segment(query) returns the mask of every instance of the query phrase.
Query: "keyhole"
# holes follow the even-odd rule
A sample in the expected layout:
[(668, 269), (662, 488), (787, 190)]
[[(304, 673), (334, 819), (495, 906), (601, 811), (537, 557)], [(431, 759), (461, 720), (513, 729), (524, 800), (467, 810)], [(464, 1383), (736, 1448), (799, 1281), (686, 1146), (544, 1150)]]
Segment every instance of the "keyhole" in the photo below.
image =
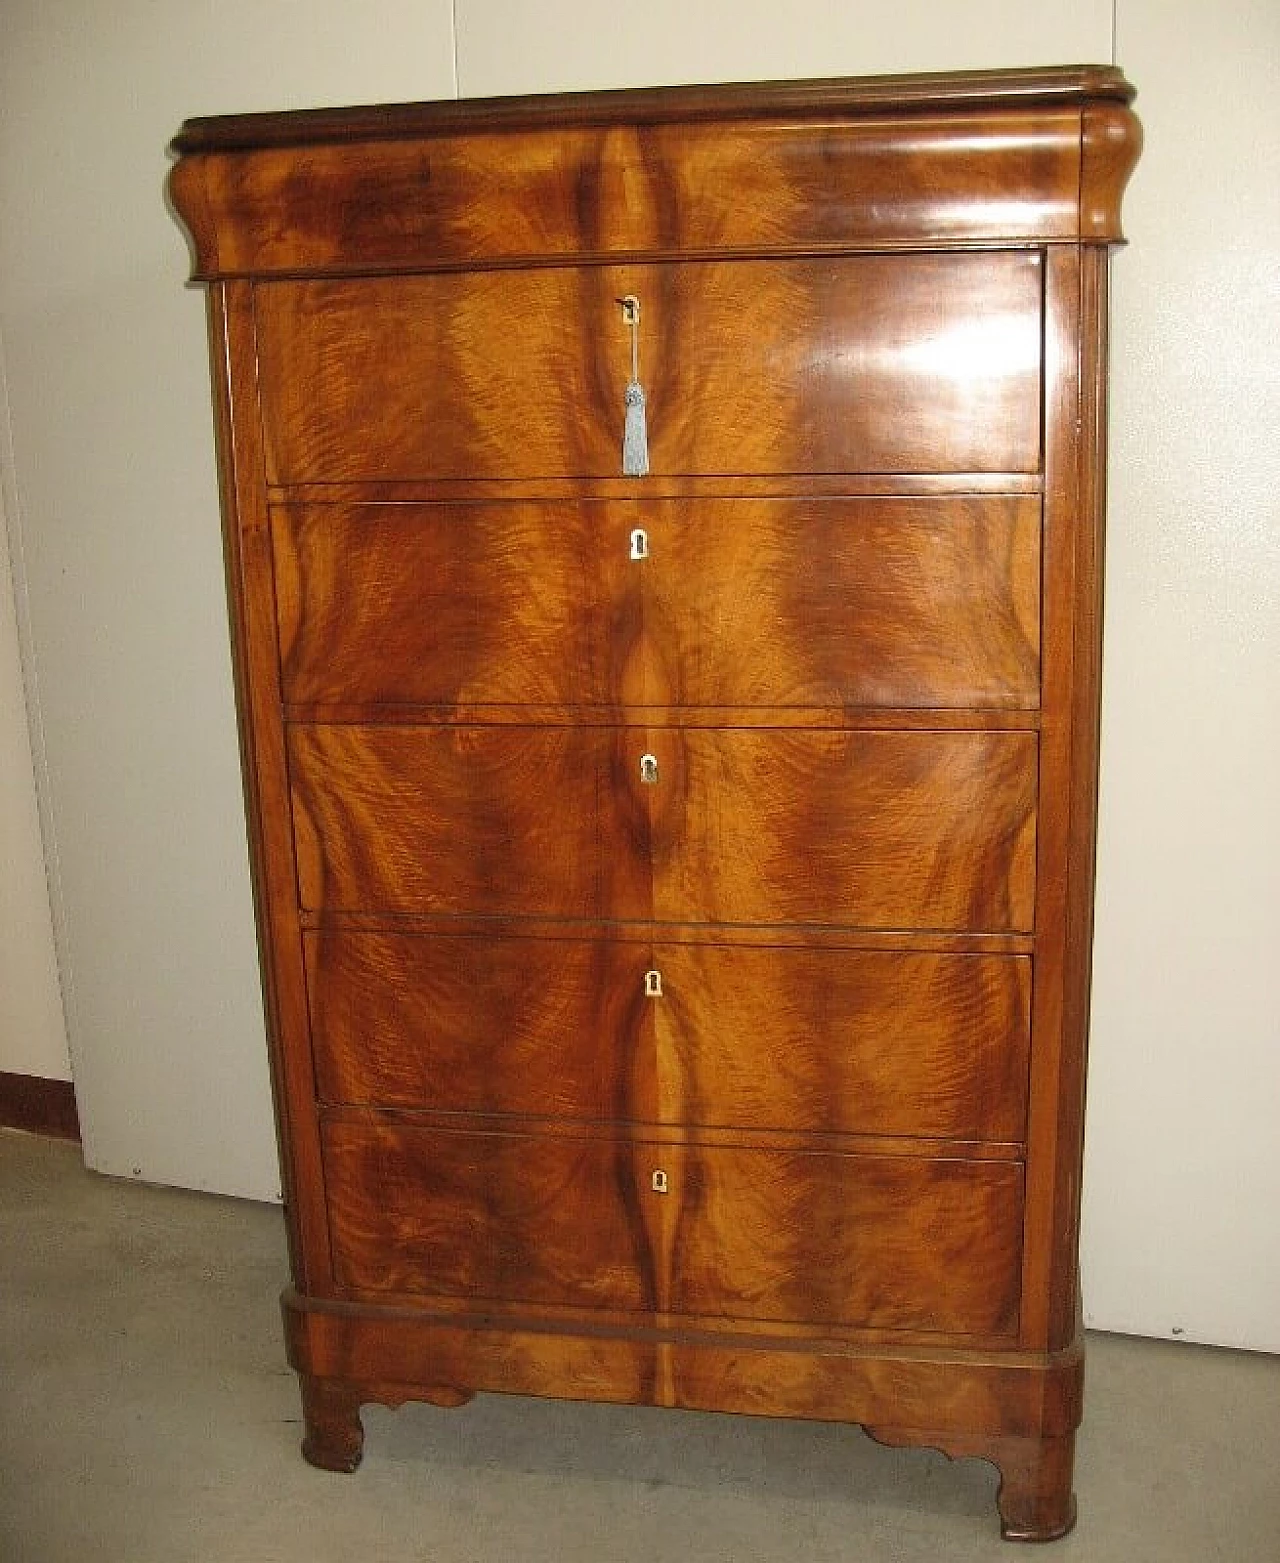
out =
[(652, 1172), (651, 1184), (653, 1191), (659, 1194), (668, 1194), (668, 1175), (664, 1170), (658, 1169)]
[(624, 322), (628, 327), (634, 327), (638, 325), (640, 316), (640, 301), (636, 295), (628, 295), (618, 300), (622, 310)]
[(650, 970), (645, 975), (645, 995), (649, 997), (661, 997), (663, 992), (661, 973), (656, 970)]
[(644, 754), (640, 760), (640, 775), (642, 783), (654, 786), (658, 781), (658, 760), (653, 754)]
[(649, 558), (649, 545), (646, 531), (640, 527), (630, 533), (630, 560), (643, 560)]

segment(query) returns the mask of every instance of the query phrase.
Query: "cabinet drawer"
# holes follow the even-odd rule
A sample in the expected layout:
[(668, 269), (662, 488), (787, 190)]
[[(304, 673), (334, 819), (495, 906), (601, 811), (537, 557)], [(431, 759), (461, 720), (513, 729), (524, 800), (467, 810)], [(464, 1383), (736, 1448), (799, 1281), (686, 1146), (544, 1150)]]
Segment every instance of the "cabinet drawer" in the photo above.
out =
[(1035, 706), (1039, 690), (1040, 498), (966, 496), (945, 498), (764, 499), (415, 505), (298, 505), (273, 508), (272, 525), (285, 699), (315, 703), (612, 705), (620, 701), (670, 707)]
[(1022, 1164), (999, 1161), (933, 1160), (446, 1131), (330, 1122), (323, 1133), (335, 1269), (339, 1283), (359, 1292), (421, 1293), (543, 1305), (651, 1311), (690, 1316), (993, 1335), (1016, 1328), (1023, 1193)]
[(1042, 270), (1039, 252), (1021, 251), (590, 267), (260, 283), (255, 296), (269, 477), (272, 482), (618, 477), (631, 338), (617, 301), (628, 293), (640, 298), (640, 376), (647, 394), (650, 467), (655, 476), (855, 472), (1032, 472), (1039, 468)]
[[(1024, 1137), (1031, 976), (1029, 957), (797, 949), (508, 937), (486, 939), (343, 931), (307, 934), (305, 948), (314, 1053), (321, 1099), (330, 1103), (601, 1121), (1018, 1142)], [(648, 971), (657, 971), (661, 996), (644, 995)]]
[[(986, 931), (1027, 931), (1033, 920), (1037, 736), (1026, 731), (772, 731), (459, 726), (434, 728), (316, 725), (289, 728), (289, 756), (301, 900), (306, 909), (498, 914), (719, 923), (797, 923)], [(646, 754), (657, 761), (656, 784), (644, 785), (639, 764)]]

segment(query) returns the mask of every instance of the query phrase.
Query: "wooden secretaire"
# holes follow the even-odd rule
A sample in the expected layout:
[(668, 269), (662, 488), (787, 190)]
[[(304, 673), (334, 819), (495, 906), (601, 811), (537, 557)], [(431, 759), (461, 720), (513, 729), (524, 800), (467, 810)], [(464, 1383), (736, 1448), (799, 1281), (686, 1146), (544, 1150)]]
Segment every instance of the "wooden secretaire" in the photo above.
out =
[(1123, 77), (1104, 68), (651, 91), (203, 119), (181, 131), (171, 186), (208, 293), (234, 643), (263, 964), (294, 1273), (283, 1305), (313, 1463), (349, 1471), (360, 1460), (362, 1401), (458, 1403), (487, 1389), (857, 1422), (879, 1439), (984, 1456), (999, 1465), (1005, 1534), (1046, 1539), (1069, 1528), (1082, 1366), (1076, 1267), (1097, 757), (1107, 255), (1140, 137)]

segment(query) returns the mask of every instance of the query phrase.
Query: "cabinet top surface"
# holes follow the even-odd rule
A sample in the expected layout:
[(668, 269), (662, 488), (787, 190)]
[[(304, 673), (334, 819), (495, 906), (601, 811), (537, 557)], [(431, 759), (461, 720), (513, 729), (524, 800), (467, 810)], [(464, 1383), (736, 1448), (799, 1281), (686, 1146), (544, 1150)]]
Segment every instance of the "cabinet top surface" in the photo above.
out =
[(960, 110), (982, 111), (1021, 110), (1037, 106), (1079, 106), (1100, 100), (1128, 104), (1136, 94), (1119, 69), (1101, 64), (1042, 68), (668, 87), (300, 110), (187, 119), (171, 145), (174, 153), (215, 152), (350, 141), (399, 139), (476, 132), (594, 125), (686, 122), (713, 119), (872, 117)]

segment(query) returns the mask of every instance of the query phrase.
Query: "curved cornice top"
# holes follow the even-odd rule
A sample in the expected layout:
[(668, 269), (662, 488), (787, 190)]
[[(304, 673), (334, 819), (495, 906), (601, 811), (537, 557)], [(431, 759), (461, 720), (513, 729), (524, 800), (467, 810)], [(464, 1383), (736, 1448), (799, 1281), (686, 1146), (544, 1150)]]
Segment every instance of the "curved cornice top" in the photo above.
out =
[(192, 238), (196, 278), (315, 276), (536, 264), (977, 245), (1120, 241), (1120, 198), (1141, 144), (1141, 129), (1129, 105), (1133, 90), (1118, 69), (1095, 67), (678, 88), (246, 115), (189, 121), (176, 140), (169, 192)]
[(310, 109), (187, 119), (171, 145), (176, 154), (445, 135), (487, 130), (649, 124), (726, 119), (856, 117), (960, 108), (1000, 110), (1043, 105), (1078, 105), (1101, 100), (1129, 104), (1136, 92), (1118, 68), (1098, 64), (1059, 67), (668, 87), (435, 101), (403, 104)]

